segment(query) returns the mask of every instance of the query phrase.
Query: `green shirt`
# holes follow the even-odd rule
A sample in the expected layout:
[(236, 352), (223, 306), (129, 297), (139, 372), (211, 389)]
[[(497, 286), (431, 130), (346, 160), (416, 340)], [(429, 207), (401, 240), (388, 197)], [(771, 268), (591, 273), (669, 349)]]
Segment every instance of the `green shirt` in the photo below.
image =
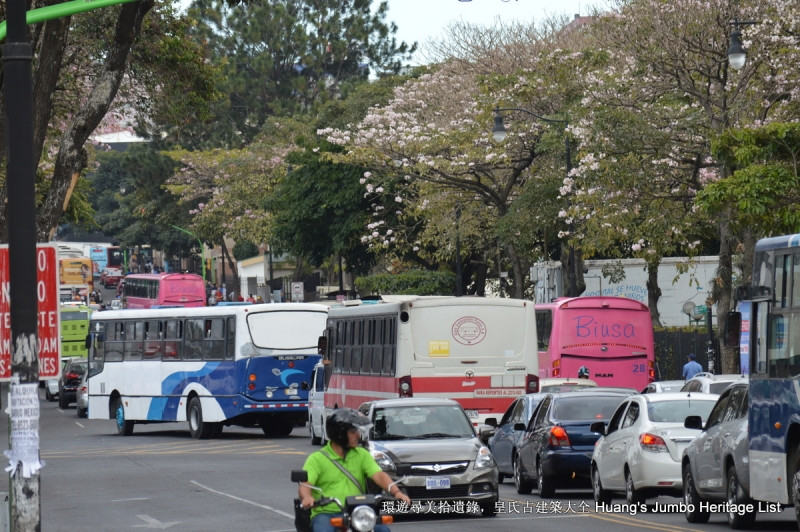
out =
[[(344, 505), (347, 496), (365, 494), (366, 479), (371, 477), (381, 469), (368, 450), (360, 446), (347, 451), (344, 458), (339, 457), (328, 442), (321, 451), (311, 453), (302, 468), (308, 473), (308, 483), (321, 489), (322, 493), (316, 490), (312, 490), (313, 497), (318, 500), (321, 496), (337, 498)], [(312, 518), (319, 513), (338, 513), (342, 511), (335, 503), (320, 507), (314, 507), (311, 514)], [(361, 490), (327, 457), (321, 452), (326, 452), (329, 456), (345, 467), (361, 484)]]

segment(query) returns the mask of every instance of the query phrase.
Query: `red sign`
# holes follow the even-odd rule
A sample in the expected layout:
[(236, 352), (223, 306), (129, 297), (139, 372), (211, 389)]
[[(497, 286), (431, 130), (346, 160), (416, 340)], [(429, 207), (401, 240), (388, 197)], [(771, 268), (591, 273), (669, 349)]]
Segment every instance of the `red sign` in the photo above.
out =
[[(39, 380), (57, 378), (60, 372), (59, 286), (57, 252), (55, 246), (47, 244), (38, 244), (36, 258), (38, 311), (37, 315), (38, 331), (38, 348)], [(11, 355), (12, 347), (10, 323), (10, 293), (9, 254), (8, 245), (0, 245), (0, 381), (11, 381)]]

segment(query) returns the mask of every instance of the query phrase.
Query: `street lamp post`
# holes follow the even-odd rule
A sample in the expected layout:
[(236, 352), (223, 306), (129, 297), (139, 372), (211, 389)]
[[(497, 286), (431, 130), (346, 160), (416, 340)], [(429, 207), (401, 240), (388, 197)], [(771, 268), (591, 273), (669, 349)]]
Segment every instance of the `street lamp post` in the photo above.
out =
[[(493, 139), (499, 143), (504, 141), (507, 135), (503, 120), (502, 112), (514, 111), (524, 113), (544, 122), (556, 124), (568, 125), (568, 121), (559, 119), (546, 118), (523, 108), (500, 108), (498, 107), (494, 109), (494, 125), (492, 133)], [(569, 297), (577, 297), (577, 268), (574, 245), (570, 241), (568, 262), (569, 270)], [(571, 162), (571, 147), (569, 136), (565, 134), (565, 152), (566, 174), (568, 177), (572, 169)], [(573, 227), (572, 221), (569, 228)]]
[(755, 24), (757, 22), (751, 21), (742, 21), (734, 20), (731, 24), (734, 28), (731, 34), (729, 47), (728, 50), (728, 58), (730, 66), (735, 70), (739, 70), (743, 68), (746, 62), (746, 50), (743, 45), (742, 40), (742, 34), (740, 28), (740, 26)]
[(196, 238), (200, 247), (201, 255), (201, 261), (202, 277), (205, 283), (206, 279), (206, 269), (205, 260), (204, 247), (201, 240), (196, 234), (192, 232), (182, 228), (175, 225), (169, 224), (174, 228), (178, 230)]

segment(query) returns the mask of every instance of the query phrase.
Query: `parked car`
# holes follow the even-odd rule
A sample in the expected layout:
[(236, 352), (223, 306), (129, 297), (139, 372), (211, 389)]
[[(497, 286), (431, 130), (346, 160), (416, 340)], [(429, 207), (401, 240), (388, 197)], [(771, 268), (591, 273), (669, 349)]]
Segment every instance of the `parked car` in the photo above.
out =
[[(45, 380), (45, 396), (46, 400), (51, 402), (56, 401), (59, 395), (59, 379), (55, 378)], [(63, 371), (66, 365), (70, 359), (69, 357), (61, 357), (61, 373), (63, 376)]]
[(87, 369), (87, 359), (83, 358), (70, 358), (63, 369), (62, 374), (58, 382), (58, 399), (60, 408), (65, 408), (71, 403), (76, 402), (76, 394), (81, 378)]
[(685, 517), (689, 523), (706, 523), (711, 515), (699, 505), (703, 501), (727, 502), (729, 524), (733, 529), (750, 528), (755, 521), (756, 513), (746, 511), (744, 504), (749, 503), (749, 471), (748, 410), (749, 396), (747, 379), (742, 379), (729, 387), (721, 394), (703, 426), (701, 418), (694, 416), (686, 417), (685, 426), (694, 429), (702, 429), (701, 433), (683, 450), (682, 467), (684, 502), (693, 506), (685, 509)]
[(590, 391), (547, 394), (538, 405), (521, 438), (514, 466), (514, 479), (517, 492), (521, 494), (530, 493), (534, 486), (538, 486), (538, 495), (543, 498), (553, 497), (556, 487), (590, 487), (590, 462), (594, 446), (600, 434), (591, 430), (590, 425), (597, 421), (608, 421), (626, 396), (619, 393), (602, 391), (598, 388)]
[(493, 434), (487, 438), (487, 444), (498, 465), (498, 480), (501, 484), (505, 477), (514, 477), (514, 464), (520, 439), (536, 407), (545, 395), (544, 393), (533, 393), (521, 396), (514, 400), (508, 408), (499, 422), (494, 418), (486, 418), (486, 424), (494, 427)]
[(80, 418), (86, 418), (88, 414), (88, 386), (87, 379), (97, 373), (100, 368), (100, 364), (93, 360), (89, 365), (89, 371), (84, 373), (81, 377), (81, 379), (77, 387), (76, 396), (76, 406), (77, 416)]
[(117, 286), (123, 277), (123, 273), (121, 269), (115, 268), (105, 268), (100, 275), (100, 284), (104, 286), (105, 288), (109, 288)]
[(639, 394), (626, 398), (618, 407), (607, 426), (602, 421), (592, 424), (591, 429), (602, 434), (594, 449), (591, 464), (591, 475), (594, 498), (597, 503), (609, 504), (614, 493), (624, 493), (628, 504), (641, 504), (649, 497), (661, 495), (679, 496), (682, 492), (681, 469), (682, 450), (699, 434), (699, 428), (684, 428), (684, 419), (693, 414), (705, 420), (716, 403), (717, 395), (682, 392), (669, 393), (665, 392), (657, 394)]
[(325, 391), (325, 374), (324, 376), (325, 365), (321, 363), (317, 363), (312, 371), (311, 384), (309, 391), (309, 402), (308, 423), (311, 441), (312, 445), (318, 445), (323, 444), (327, 441), (327, 437), (325, 433), (325, 424), (327, 417), (324, 401)]
[(592, 387), (597, 387), (596, 381), (590, 379), (578, 378), (544, 378), (539, 380), (539, 393), (553, 393), (571, 391), (577, 388)]
[(483, 516), (494, 516), (499, 495), (497, 465), (489, 449), (478, 439), (471, 421), (457, 401), (440, 398), (404, 398), (373, 401), (362, 404), (359, 408), (373, 423), (368, 440), (369, 450), (383, 470), (395, 480), (399, 469), (405, 473), (403, 489), (414, 503), (430, 504), (461, 502), (478, 505)]
[(698, 374), (686, 381), (680, 391), (711, 393), (719, 395), (729, 386), (733, 383), (748, 378), (744, 375), (738, 374), (723, 374), (717, 375), (705, 372)]
[(686, 383), (686, 380), (667, 380), (663, 381), (656, 381), (649, 384), (640, 392), (643, 394), (651, 393), (674, 392), (679, 392)]

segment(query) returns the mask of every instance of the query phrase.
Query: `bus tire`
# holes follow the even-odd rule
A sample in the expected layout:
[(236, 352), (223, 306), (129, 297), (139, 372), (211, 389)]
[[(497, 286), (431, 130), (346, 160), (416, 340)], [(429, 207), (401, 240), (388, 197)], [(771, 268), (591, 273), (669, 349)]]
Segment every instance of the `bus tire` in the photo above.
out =
[(217, 433), (217, 423), (204, 422), (200, 397), (195, 396), (190, 401), (188, 406), (187, 419), (189, 426), (190, 435), (195, 439), (207, 439), (213, 436)]
[(118, 435), (129, 436), (133, 433), (134, 422), (129, 420), (125, 419), (125, 414), (124, 407), (121, 400), (117, 398), (114, 411), (117, 430)]

